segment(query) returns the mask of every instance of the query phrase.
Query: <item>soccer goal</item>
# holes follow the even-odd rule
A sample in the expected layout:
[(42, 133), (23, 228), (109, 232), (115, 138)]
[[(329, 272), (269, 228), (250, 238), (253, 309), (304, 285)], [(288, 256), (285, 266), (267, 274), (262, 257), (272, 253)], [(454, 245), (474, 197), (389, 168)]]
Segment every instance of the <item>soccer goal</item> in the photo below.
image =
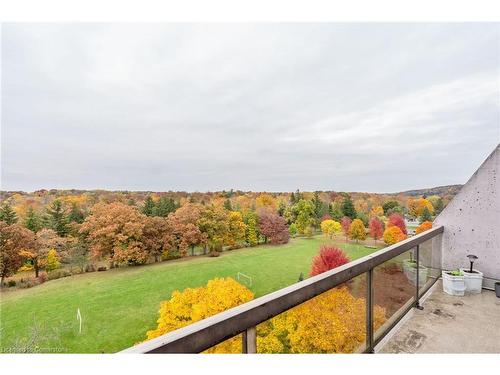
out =
[(249, 287), (253, 286), (252, 285), (252, 277), (249, 276), (243, 273), (239, 272), (237, 274), (237, 280), (242, 283)]

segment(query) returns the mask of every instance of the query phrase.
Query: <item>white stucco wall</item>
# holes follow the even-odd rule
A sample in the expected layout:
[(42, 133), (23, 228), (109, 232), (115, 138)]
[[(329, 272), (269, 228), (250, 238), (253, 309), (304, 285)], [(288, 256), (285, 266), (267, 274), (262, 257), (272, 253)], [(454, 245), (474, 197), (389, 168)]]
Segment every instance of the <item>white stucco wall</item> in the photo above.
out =
[(483, 286), (492, 288), (495, 280), (500, 280), (500, 144), (495, 149), (442, 212), (434, 221), (434, 225), (444, 225), (442, 260), (443, 269), (452, 269), (467, 266), (468, 262), (466, 255), (473, 254), (479, 257), (474, 266), (485, 275)]

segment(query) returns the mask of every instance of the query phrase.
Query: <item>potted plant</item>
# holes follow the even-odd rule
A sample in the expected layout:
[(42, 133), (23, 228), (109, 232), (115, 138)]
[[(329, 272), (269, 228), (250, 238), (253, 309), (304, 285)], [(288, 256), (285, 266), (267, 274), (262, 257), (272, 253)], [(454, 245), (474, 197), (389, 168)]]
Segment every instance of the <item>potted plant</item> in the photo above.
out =
[[(410, 282), (414, 285), (416, 285), (417, 265), (417, 261), (412, 258), (412, 254), (410, 252), (410, 259), (404, 260), (403, 263), (403, 270), (405, 275)], [(428, 272), (428, 268), (419, 263), (418, 265), (419, 269), (419, 286), (424, 285), (427, 281)]]
[(467, 255), (470, 262), (470, 266), (469, 269), (465, 269), (461, 268), (460, 270), (463, 272), (465, 280), (465, 291), (469, 293), (481, 293), (482, 287), (483, 273), (473, 268), (473, 262), (479, 258), (474, 255)]
[(463, 296), (465, 293), (465, 278), (463, 272), (460, 270), (453, 270), (451, 271), (442, 271), (443, 287), (443, 291), (448, 294), (458, 296)]

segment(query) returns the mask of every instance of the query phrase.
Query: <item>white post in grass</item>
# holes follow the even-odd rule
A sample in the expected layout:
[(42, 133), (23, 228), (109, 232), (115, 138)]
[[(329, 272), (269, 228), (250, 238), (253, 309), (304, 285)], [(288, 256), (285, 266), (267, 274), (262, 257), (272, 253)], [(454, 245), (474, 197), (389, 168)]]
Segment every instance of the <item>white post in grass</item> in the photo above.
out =
[(79, 322), (79, 332), (81, 335), (82, 327), (82, 318), (81, 313), (79, 307), (77, 310), (77, 319)]

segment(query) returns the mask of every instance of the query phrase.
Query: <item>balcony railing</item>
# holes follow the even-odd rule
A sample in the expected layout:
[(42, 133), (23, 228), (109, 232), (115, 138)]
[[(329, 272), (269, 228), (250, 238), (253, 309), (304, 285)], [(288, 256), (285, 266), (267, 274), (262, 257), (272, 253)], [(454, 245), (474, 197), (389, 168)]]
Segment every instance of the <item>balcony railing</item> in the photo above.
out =
[[(334, 269), (310, 278), (197, 322), (124, 350), (119, 353), (199, 353), (242, 333), (242, 353), (257, 353), (257, 325), (258, 325), (361, 275), (364, 275), (365, 283), (364, 296), (366, 309), (365, 320), (366, 336), (365, 345), (358, 351), (369, 353), (412, 307), (420, 308), (419, 299), (439, 278), (441, 270), (441, 237), (444, 227), (439, 226)], [(406, 293), (407, 298), (399, 296), (397, 305), (392, 304), (387, 310), (391, 316), (375, 330), (374, 323), (374, 306), (378, 299), (384, 300), (381, 296), (394, 286), (402, 293)], [(380, 271), (391, 268), (387, 266), (396, 267), (396, 273), (402, 277), (403, 273), (408, 280), (403, 289), (394, 278), (383, 280), (386, 275), (394, 275), (393, 271), (385, 273)], [(409, 261), (401, 259), (406, 255), (410, 256), (413, 267), (404, 266)], [(396, 300), (392, 297), (385, 300)]]

